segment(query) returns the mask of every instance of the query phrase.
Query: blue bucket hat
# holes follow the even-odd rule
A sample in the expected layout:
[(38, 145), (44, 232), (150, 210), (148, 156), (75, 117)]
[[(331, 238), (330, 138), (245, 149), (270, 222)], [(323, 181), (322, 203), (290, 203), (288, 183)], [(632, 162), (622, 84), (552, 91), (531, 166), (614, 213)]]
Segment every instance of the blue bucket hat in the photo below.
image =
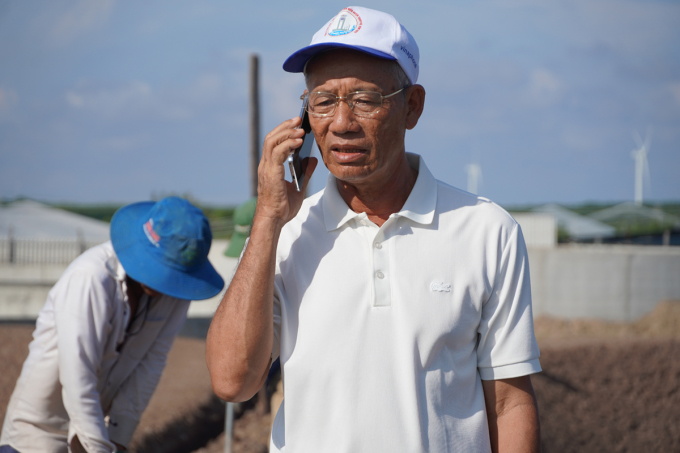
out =
[(188, 300), (201, 300), (210, 298), (218, 294), (224, 286), (224, 281), (208, 260), (208, 254), (211, 244), (212, 236), (208, 220), (200, 210), (184, 199), (177, 197), (168, 197), (156, 202), (139, 202), (122, 207), (114, 215), (111, 222), (111, 239), (114, 250), (127, 275), (133, 279), (165, 295)]

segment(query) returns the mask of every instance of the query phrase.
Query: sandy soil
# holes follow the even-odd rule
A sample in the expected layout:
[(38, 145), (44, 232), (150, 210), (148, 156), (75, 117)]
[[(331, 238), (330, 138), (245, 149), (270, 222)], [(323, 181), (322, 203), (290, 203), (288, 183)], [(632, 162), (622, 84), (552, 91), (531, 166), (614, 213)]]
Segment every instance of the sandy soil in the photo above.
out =
[[(666, 302), (659, 305), (653, 313), (635, 323), (628, 324), (586, 320), (569, 321), (546, 318), (537, 319), (535, 324), (544, 372), (532, 377), (539, 404), (544, 453), (585, 452), (680, 452), (680, 302)], [(134, 437), (132, 451), (171, 451), (166, 447), (155, 447), (148, 439), (161, 438), (176, 446), (172, 451), (193, 451), (203, 453), (224, 452), (223, 434), (202, 447), (194, 441), (183, 444), (182, 440), (200, 431), (205, 436), (215, 436), (223, 423), (223, 406), (212, 394), (204, 356), (204, 341), (178, 337), (169, 356), (167, 369)], [(26, 325), (0, 324), (0, 423), (4, 418), (4, 412), (22, 363), (28, 352), (27, 347), (33, 327)], [(249, 408), (235, 423), (235, 436), (232, 451), (236, 453), (261, 453), (267, 450), (270, 416)]]

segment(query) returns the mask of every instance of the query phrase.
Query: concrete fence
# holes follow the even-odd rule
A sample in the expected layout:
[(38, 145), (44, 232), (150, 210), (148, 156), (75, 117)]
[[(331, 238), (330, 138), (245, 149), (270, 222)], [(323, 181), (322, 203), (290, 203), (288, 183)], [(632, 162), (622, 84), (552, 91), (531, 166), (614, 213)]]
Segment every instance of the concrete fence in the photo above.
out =
[[(50, 290), (69, 264), (12, 264), (0, 262), (0, 320), (29, 320), (36, 319), (39, 312), (43, 306)], [(228, 240), (213, 240), (209, 256), (210, 261), (227, 282), (231, 279), (237, 259), (224, 256), (223, 252), (227, 249)], [(206, 318), (211, 317), (220, 301), (224, 291), (218, 295), (208, 300), (195, 302), (190, 305), (189, 317)]]
[(612, 245), (567, 245), (549, 249), (529, 248), (534, 316), (547, 315), (563, 318), (593, 318), (615, 321), (633, 321), (652, 311), (659, 302), (666, 300), (680, 300), (680, 247)]
[(87, 241), (83, 239), (67, 240), (50, 240), (11, 238), (8, 239), (0, 239), (0, 263), (4, 263), (26, 265), (67, 265), (86, 250), (102, 242), (103, 241)]
[[(546, 248), (529, 247), (534, 312), (535, 316), (548, 315), (563, 318), (591, 318), (620, 321), (632, 321), (652, 311), (658, 302), (665, 300), (680, 300), (680, 247), (633, 246), (621, 245), (566, 245)], [(0, 319), (35, 319), (44, 302), (51, 287), (65, 269), (66, 265), (18, 265), (0, 264)], [(222, 255), (228, 244), (227, 240), (214, 240), (209, 256), (212, 263), (227, 282), (231, 279), (237, 260)], [(191, 303), (189, 317), (200, 318), (210, 318), (221, 299), (221, 294), (209, 300)]]

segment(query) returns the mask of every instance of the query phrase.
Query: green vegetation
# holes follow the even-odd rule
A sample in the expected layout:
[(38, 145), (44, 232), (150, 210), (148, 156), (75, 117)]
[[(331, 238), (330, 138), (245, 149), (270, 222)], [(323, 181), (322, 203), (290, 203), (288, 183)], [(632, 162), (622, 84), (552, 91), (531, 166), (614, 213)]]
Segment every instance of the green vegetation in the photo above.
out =
[(230, 239), (234, 231), (233, 215), (235, 207), (214, 207), (200, 206), (210, 223), (213, 237), (217, 239)]
[[(677, 231), (678, 225), (671, 222), (664, 222), (639, 216), (623, 215), (606, 223), (616, 228), (618, 236), (633, 236), (659, 234), (668, 229)], [(235, 207), (229, 206), (211, 206), (201, 205), (190, 193), (179, 194), (201, 208), (210, 222), (214, 238), (225, 239), (230, 238), (234, 231), (233, 218)], [(113, 215), (122, 205), (118, 204), (87, 204), (60, 203), (51, 205), (55, 207), (109, 223)], [(573, 211), (578, 214), (586, 216), (598, 211), (617, 205), (618, 203), (587, 202), (580, 204), (562, 206)], [(667, 214), (680, 218), (680, 202), (645, 203), (646, 207), (659, 209)], [(529, 212), (538, 205), (520, 205), (516, 206), (506, 206), (507, 210), (513, 212)], [(562, 242), (569, 239), (566, 231), (559, 229), (557, 238)], [(177, 195), (172, 193), (152, 194), (152, 199), (160, 199), (166, 196)], [(9, 200), (5, 199), (0, 200), (0, 205), (5, 206), (22, 198)]]
[[(617, 236), (628, 237), (662, 234), (665, 230), (677, 231), (680, 227), (678, 220), (680, 216), (680, 202), (664, 202), (662, 203), (645, 203), (645, 208), (659, 210), (675, 218), (662, 218), (662, 216), (646, 216), (642, 213), (636, 213), (633, 208), (628, 212), (623, 211), (609, 220), (602, 222), (615, 228)], [(560, 205), (582, 216), (589, 216), (599, 211), (619, 205), (620, 203), (587, 202), (582, 204), (572, 205)], [(530, 212), (536, 205), (520, 205), (506, 208), (511, 212)], [(567, 242), (570, 238), (566, 231), (561, 228), (558, 231), (558, 242)]]
[[(581, 215), (588, 215), (594, 212), (615, 206), (621, 203), (603, 202), (596, 202), (590, 201), (579, 204), (560, 204), (560, 206), (575, 212)], [(668, 214), (680, 217), (680, 202), (673, 202), (645, 203), (644, 206), (661, 210)], [(532, 204), (530, 205), (522, 205), (504, 206), (505, 209), (511, 212), (530, 212), (534, 208), (540, 205)]]
[(61, 209), (78, 214), (99, 220), (109, 223), (113, 215), (121, 206), (116, 204), (94, 205), (66, 204), (52, 204), (53, 207)]
[[(234, 229), (232, 220), (234, 209), (233, 207), (202, 206), (194, 201), (191, 201), (201, 209), (209, 220), (214, 239), (229, 239), (233, 233)], [(51, 206), (71, 212), (89, 217), (106, 222), (110, 222), (114, 214), (122, 205), (105, 204), (101, 205), (65, 204), (55, 204)]]

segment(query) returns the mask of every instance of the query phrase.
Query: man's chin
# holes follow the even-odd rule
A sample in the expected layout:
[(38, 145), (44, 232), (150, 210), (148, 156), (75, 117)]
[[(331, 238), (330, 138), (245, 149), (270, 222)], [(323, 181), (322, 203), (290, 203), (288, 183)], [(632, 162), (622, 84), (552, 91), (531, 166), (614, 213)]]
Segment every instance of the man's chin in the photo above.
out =
[(329, 168), (330, 173), (338, 180), (350, 184), (368, 181), (372, 173), (369, 169), (363, 166), (357, 165), (346, 164), (344, 165), (336, 165)]

